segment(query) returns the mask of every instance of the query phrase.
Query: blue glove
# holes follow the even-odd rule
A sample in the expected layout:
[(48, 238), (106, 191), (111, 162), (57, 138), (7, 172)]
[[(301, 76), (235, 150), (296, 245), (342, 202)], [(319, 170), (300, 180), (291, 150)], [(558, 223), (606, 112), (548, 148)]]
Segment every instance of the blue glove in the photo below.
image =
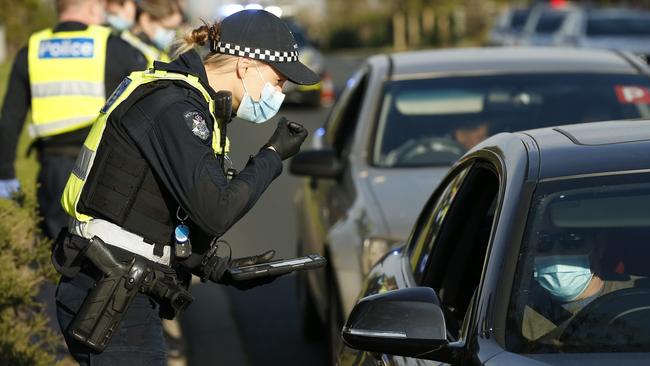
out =
[(4, 180), (0, 180), (0, 198), (8, 199), (12, 198), (13, 194), (19, 191), (20, 187), (20, 182), (16, 179), (8, 179)]

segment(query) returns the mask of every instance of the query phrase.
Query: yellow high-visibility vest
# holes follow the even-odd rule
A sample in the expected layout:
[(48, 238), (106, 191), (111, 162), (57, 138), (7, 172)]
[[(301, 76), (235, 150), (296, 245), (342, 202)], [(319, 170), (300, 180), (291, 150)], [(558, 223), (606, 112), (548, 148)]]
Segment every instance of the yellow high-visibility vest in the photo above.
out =
[[(77, 212), (77, 205), (81, 196), (85, 182), (93, 166), (96, 153), (101, 141), (108, 120), (112, 112), (140, 86), (149, 83), (162, 80), (176, 80), (184, 82), (199, 92), (209, 104), (209, 109), (214, 125), (212, 140), (212, 148), (215, 154), (222, 154), (221, 141), (221, 132), (214, 114), (215, 110), (215, 104), (209, 93), (196, 76), (177, 73), (160, 70), (150, 69), (146, 71), (134, 72), (122, 82), (108, 99), (96, 119), (83, 145), (74, 167), (70, 175), (61, 198), (61, 203), (64, 209), (69, 215), (82, 222), (87, 222), (93, 217)], [(230, 143), (226, 138), (224, 154), (229, 151)]]
[(45, 137), (73, 131), (91, 125), (106, 99), (105, 73), (107, 41), (111, 31), (106, 27), (91, 25), (85, 30), (76, 31), (54, 32), (50, 28), (35, 33), (30, 37), (28, 47), (28, 65), (31, 93), (32, 123), (29, 127), (30, 135), (34, 138)]
[(147, 67), (153, 67), (154, 60), (155, 61), (169, 62), (171, 59), (169, 55), (165, 52), (143, 41), (128, 30), (121, 32), (120, 37), (125, 41), (138, 50), (144, 55), (147, 61)]

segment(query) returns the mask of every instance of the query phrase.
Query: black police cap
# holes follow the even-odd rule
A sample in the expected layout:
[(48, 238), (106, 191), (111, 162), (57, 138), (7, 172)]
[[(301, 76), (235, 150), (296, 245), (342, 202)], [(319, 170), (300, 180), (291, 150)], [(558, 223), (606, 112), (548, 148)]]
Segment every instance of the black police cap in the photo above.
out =
[(287, 79), (297, 84), (306, 85), (314, 84), (320, 81), (320, 77), (298, 60), (298, 46), (288, 26), (278, 17), (264, 10), (244, 10), (233, 14), (222, 20), (219, 41), (211, 46), (214, 52), (231, 55), (250, 58), (266, 62), (271, 65), (284, 75)]

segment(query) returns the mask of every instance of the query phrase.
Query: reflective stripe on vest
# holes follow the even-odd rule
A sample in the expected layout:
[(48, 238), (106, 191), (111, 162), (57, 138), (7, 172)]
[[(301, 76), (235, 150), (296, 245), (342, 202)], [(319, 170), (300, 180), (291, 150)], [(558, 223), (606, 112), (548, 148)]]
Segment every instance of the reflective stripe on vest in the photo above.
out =
[(123, 31), (120, 35), (121, 38), (142, 53), (145, 57), (147, 61), (147, 67), (153, 67), (154, 60), (155, 61), (169, 62), (171, 60), (169, 56), (166, 52), (160, 50), (152, 45), (148, 44), (129, 31)]
[[(214, 116), (215, 105), (208, 92), (199, 81), (196, 76), (188, 75), (158, 70), (150, 69), (143, 72), (135, 72), (126, 78), (122, 82), (108, 99), (94, 123), (84, 143), (71, 174), (70, 175), (61, 198), (61, 203), (64, 209), (71, 217), (83, 222), (90, 221), (92, 217), (78, 212), (77, 207), (86, 180), (92, 168), (97, 150), (100, 144), (110, 114), (140, 86), (151, 82), (163, 80), (176, 80), (184, 82), (201, 94), (209, 105), (209, 109), (214, 126), (212, 140), (212, 148), (215, 154), (222, 154), (220, 143), (221, 135), (219, 127)], [(225, 153), (229, 151), (230, 142), (226, 138)]]
[(91, 125), (106, 98), (105, 79), (106, 51), (110, 28), (90, 25), (86, 30), (76, 31), (54, 32), (50, 28), (35, 33), (29, 38), (28, 53), (28, 65), (31, 93), (32, 124), (28, 127), (32, 137), (45, 137), (68, 132)]

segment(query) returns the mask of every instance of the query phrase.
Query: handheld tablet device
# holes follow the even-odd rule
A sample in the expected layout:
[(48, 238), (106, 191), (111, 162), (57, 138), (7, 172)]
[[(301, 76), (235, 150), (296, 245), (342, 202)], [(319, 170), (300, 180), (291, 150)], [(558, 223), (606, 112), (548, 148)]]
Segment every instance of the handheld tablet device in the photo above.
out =
[(232, 267), (228, 269), (228, 271), (234, 280), (247, 280), (260, 277), (273, 276), (289, 273), (294, 271), (320, 268), (325, 266), (327, 261), (324, 257), (316, 254), (312, 254), (302, 257), (279, 260), (253, 265), (238, 267)]

